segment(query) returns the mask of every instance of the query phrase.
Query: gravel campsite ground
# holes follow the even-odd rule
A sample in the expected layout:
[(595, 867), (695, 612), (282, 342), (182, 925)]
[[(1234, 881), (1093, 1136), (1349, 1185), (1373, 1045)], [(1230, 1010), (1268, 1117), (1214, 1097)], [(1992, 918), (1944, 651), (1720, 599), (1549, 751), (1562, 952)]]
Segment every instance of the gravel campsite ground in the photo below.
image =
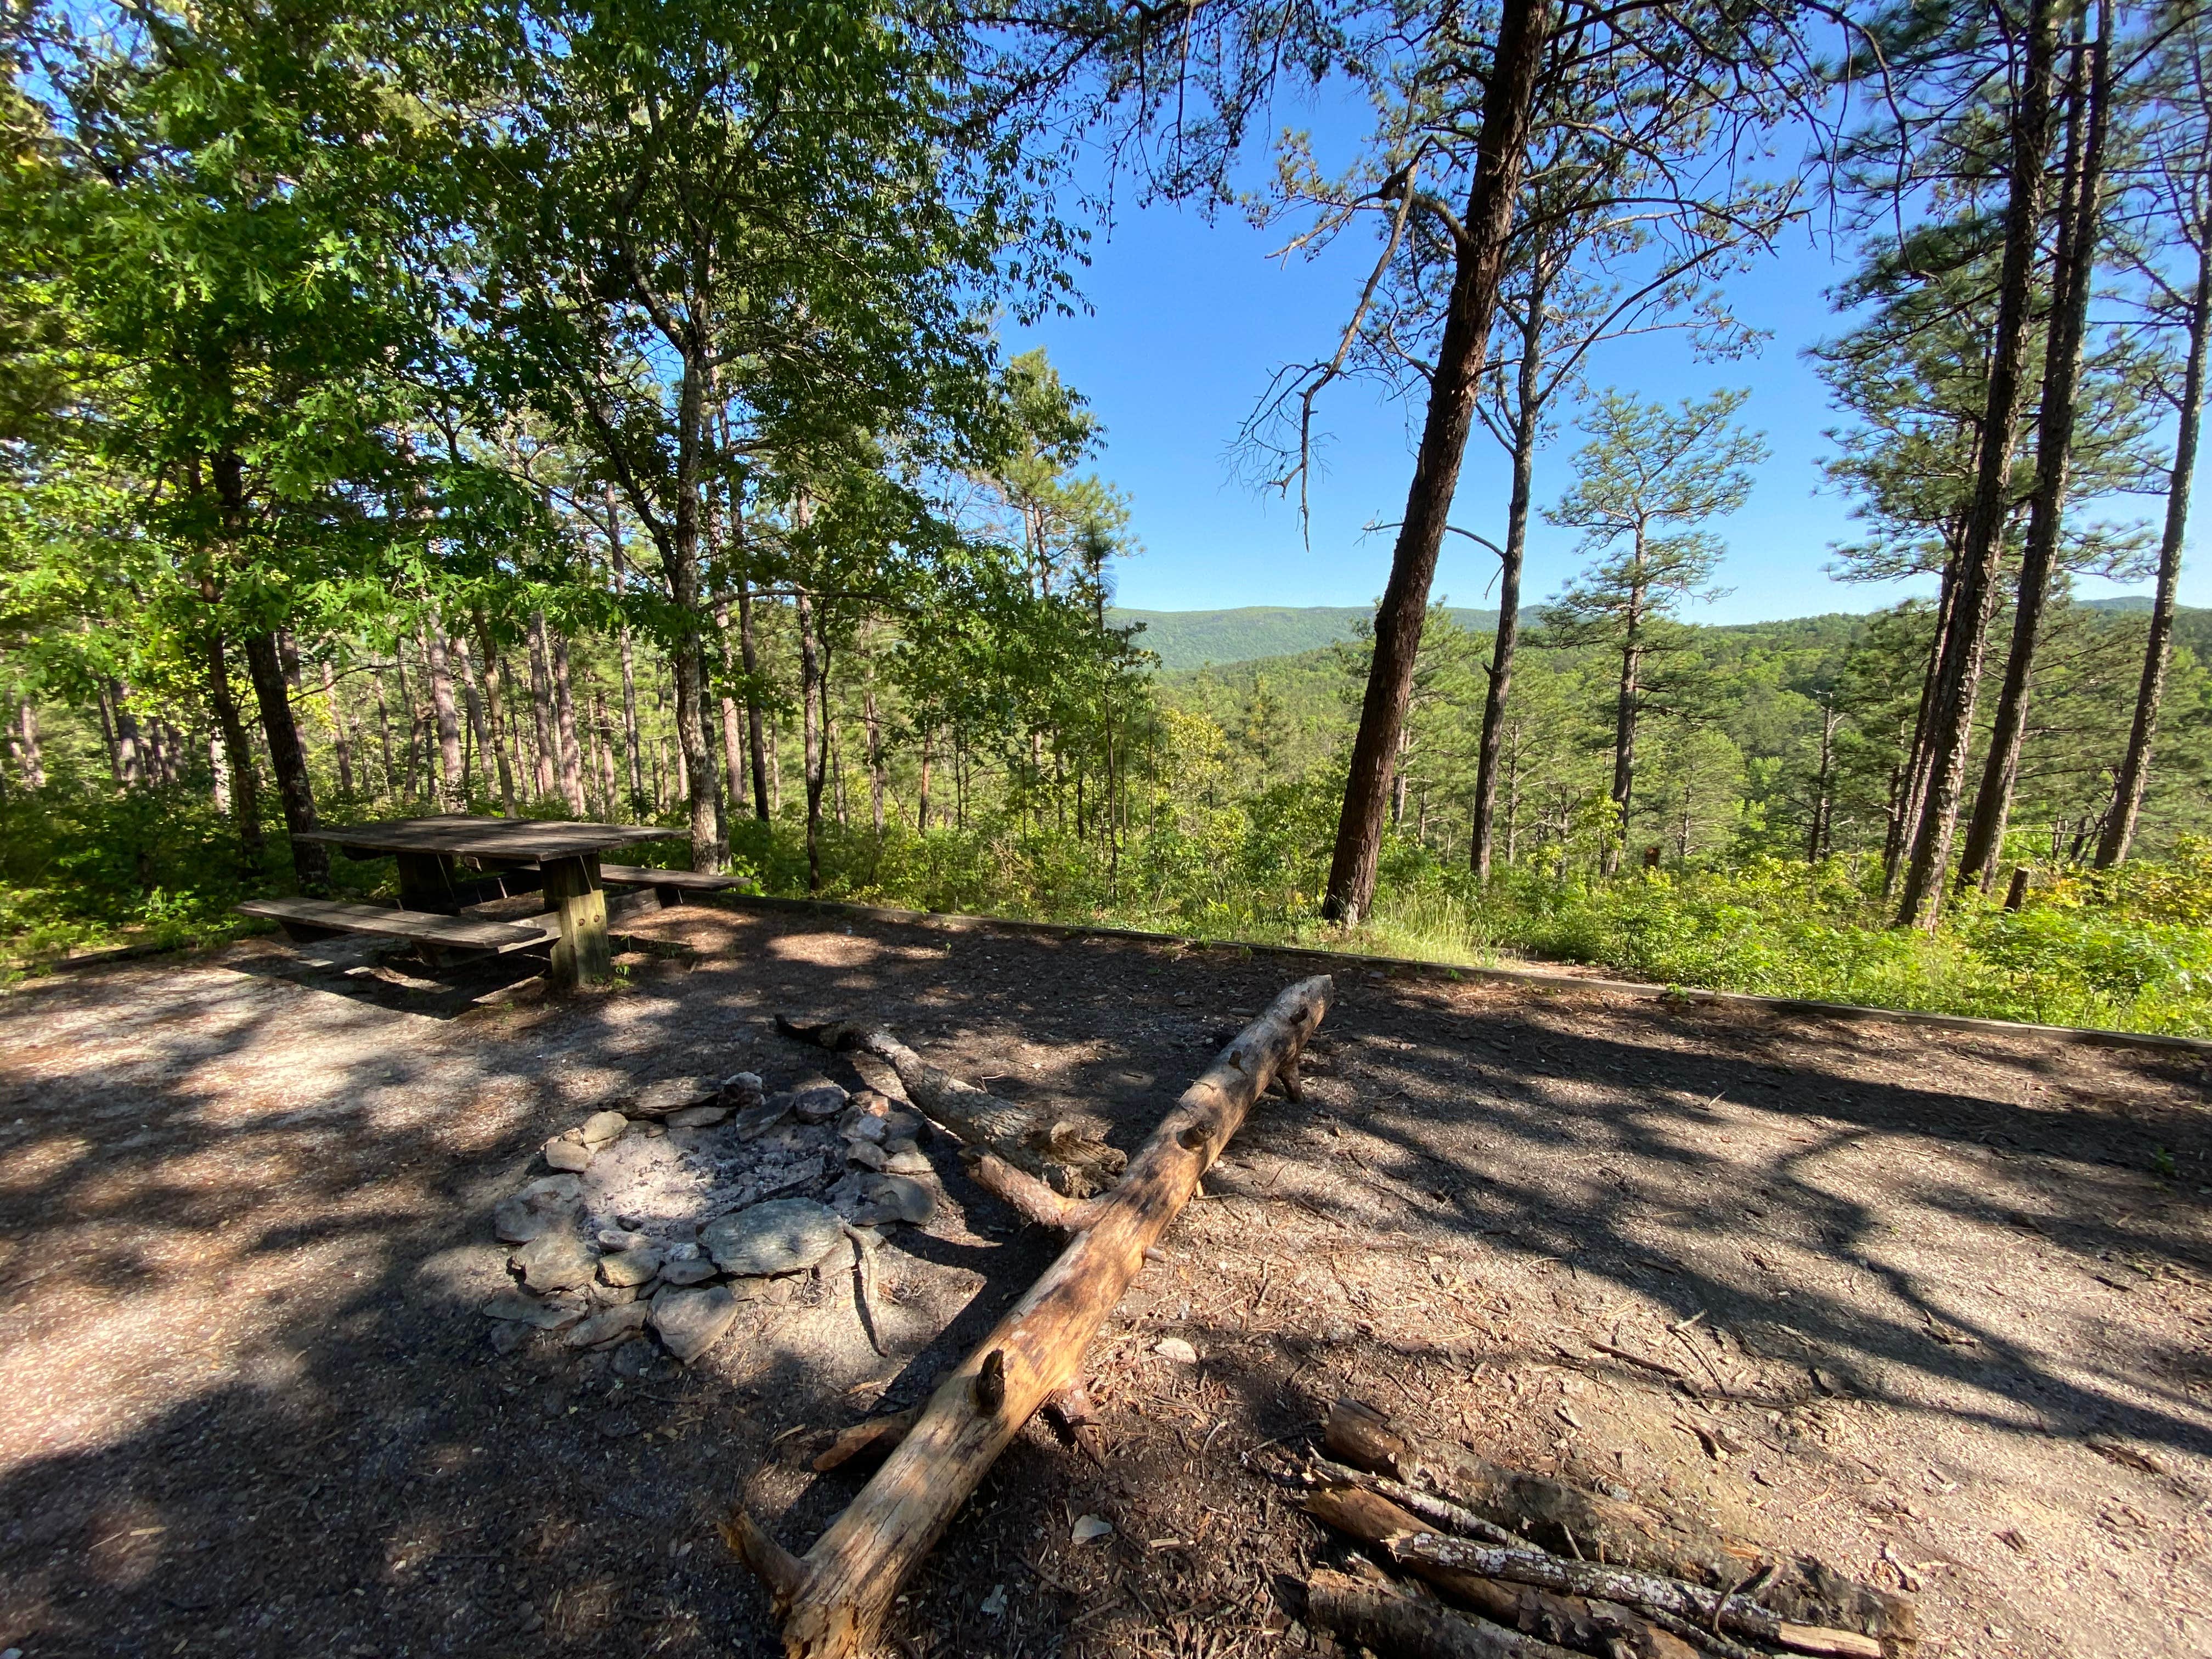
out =
[[(1345, 1394), (1504, 1461), (1622, 1487), (1917, 1598), (1923, 1655), (2127, 1656), (2212, 1653), (2212, 1146), (2202, 1055), (1789, 1016), (1593, 989), (1346, 969), (1296, 1104), (1265, 1099), (1091, 1349), (1103, 1462), (1030, 1424), (939, 1547), (886, 1632), (904, 1656), (1311, 1652), (1278, 1583), (1344, 1550), (1261, 1471)], [(1133, 1148), (1223, 1040), (1310, 964), (1263, 953), (925, 927), (816, 914), (687, 908), (656, 916), (619, 989), (569, 999), (440, 985), (356, 952), (307, 959), (275, 940), (56, 975), (0, 998), (0, 1649), (62, 1656), (774, 1655), (766, 1595), (727, 1553), (715, 1522), (739, 1498), (803, 1550), (860, 1482), (807, 1468), (827, 1431), (918, 1398), (1048, 1261), (1054, 1242), (973, 1187), (942, 1134), (922, 1137), (946, 1197), (925, 1226), (889, 1225), (865, 1307), (846, 1255), (746, 1307), (722, 1341), (683, 1368), (645, 1340), (580, 1354), (550, 1332), (501, 1353), (479, 1308), (509, 1282), (491, 1208), (536, 1175), (541, 1143), (645, 1079), (752, 1070), (777, 1090), (810, 1073), (896, 1093), (890, 1072), (779, 1036), (777, 1012), (875, 1017), (939, 1064), (1010, 1098), (1084, 1105)]]

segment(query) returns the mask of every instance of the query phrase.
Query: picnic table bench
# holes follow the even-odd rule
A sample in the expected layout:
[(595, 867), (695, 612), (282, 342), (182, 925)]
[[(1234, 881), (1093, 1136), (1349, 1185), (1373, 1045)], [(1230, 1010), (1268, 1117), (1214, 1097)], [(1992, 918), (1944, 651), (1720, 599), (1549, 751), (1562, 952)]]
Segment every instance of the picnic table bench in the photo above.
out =
[[(299, 838), (329, 844), (355, 860), (393, 856), (398, 863), (399, 900), (397, 908), (310, 898), (248, 901), (237, 907), (245, 914), (276, 920), (289, 937), (307, 940), (353, 933), (408, 939), (431, 955), (495, 953), (550, 945), (550, 977), (568, 984), (605, 982), (612, 977), (607, 888), (638, 889), (634, 896), (666, 907), (680, 902), (685, 892), (719, 890), (739, 884), (736, 878), (708, 873), (600, 863), (601, 851), (651, 842), (684, 839), (684, 832), (641, 826), (443, 815), (341, 826), (304, 832)], [(542, 915), (520, 921), (461, 914), (473, 905), (536, 890), (546, 895)]]

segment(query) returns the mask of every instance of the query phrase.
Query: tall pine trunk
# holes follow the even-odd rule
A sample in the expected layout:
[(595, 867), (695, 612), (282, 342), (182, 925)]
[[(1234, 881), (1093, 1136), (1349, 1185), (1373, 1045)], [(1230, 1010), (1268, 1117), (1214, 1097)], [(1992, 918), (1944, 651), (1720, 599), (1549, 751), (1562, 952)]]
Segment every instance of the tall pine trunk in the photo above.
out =
[(46, 779), (36, 704), (27, 698), (19, 699), (15, 723), (9, 740), (17, 762), (19, 775), (26, 787), (33, 790), (44, 788)]
[(555, 702), (556, 738), (559, 746), (559, 781), (564, 803), (572, 815), (581, 818), (587, 812), (583, 779), (583, 761), (576, 722), (568, 643), (565, 634), (559, 629), (548, 629)]
[(349, 798), (356, 793), (350, 727), (337, 695), (335, 672), (327, 655), (319, 663), (320, 681), (327, 718), (331, 727), (333, 753), (341, 794)]
[(687, 350), (678, 387), (676, 495), (672, 525), (660, 548), (675, 615), (675, 635), (669, 646), (676, 695), (675, 726), (689, 810), (692, 868), (701, 872), (719, 871), (727, 862), (718, 774), (708, 741), (707, 677), (702, 643), (700, 554), (702, 505), (701, 472), (706, 441), (706, 367)]
[(2054, 42), (2051, 0), (2033, 0), (2022, 83), (2011, 113), (2007, 210), (1997, 313), (1972, 502), (1960, 559), (1955, 597), (1930, 702), (1928, 787), (1899, 901), (1897, 923), (1934, 927), (1938, 918), (1969, 755), (1974, 703), (1997, 586), (1997, 568), (2009, 512), (2011, 468), (2021, 412), (2034, 259), (2043, 213), (2045, 161), (2050, 147), (2051, 85)]
[(805, 807), (805, 835), (809, 891), (818, 890), (820, 884), (819, 835), (822, 793), (827, 766), (827, 735), (823, 720), (817, 720), (817, 691), (821, 691), (819, 709), (827, 716), (827, 669), (815, 628), (816, 609), (803, 589), (796, 593), (796, 609), (801, 659), (802, 697), (802, 760)]
[(1540, 257), (1533, 273), (1517, 375), (1511, 489), (1504, 549), (1501, 557), (1498, 618), (1488, 675), (1480, 741), (1470, 842), (1470, 866), (1478, 880), (1488, 879), (1493, 856), (1493, 819), (1501, 739), (1510, 690), (1518, 629), (1520, 592), (1533, 489), (1533, 463), (1541, 422), (1540, 380), (1546, 270)]
[(2125, 861), (2136, 830), (2147, 785), (2174, 629), (2178, 583), (2185, 544), (2206, 386), (2208, 340), (2212, 337), (2212, 220), (2194, 226), (2199, 259), (2189, 312), (2187, 356), (2178, 410), (2178, 428), (2167, 493), (2156, 589), (2128, 746), (2116, 783), (2114, 799), (2094, 854), (2095, 867), (2106, 870)]
[(506, 698), (506, 678), (488, 620), (480, 611), (472, 618), (483, 663), (483, 678), (489, 744), (495, 757), (504, 816), (512, 819), (518, 815), (514, 773), (510, 760), (508, 721)]
[[(744, 797), (747, 774), (744, 750), (743, 722), (738, 702), (725, 690), (718, 698), (726, 775), (732, 804)], [(732, 610), (726, 597), (717, 600), (714, 621), (723, 641), (723, 650), (726, 659), (727, 641), (732, 631)]]
[(1504, 0), (1494, 57), (1484, 99), (1476, 162), (1415, 468), (1385, 590), (1376, 616), (1374, 653), (1350, 766), (1322, 908), (1325, 917), (1346, 927), (1360, 922), (1372, 904), (1394, 762), (1405, 722), (1429, 594), (1468, 436), (1522, 179), (1534, 89), (1549, 29), (1550, 0)]
[(1883, 898), (1893, 899), (1917, 832), (1928, 782), (1929, 729), (1936, 683), (1957, 587), (1958, 562), (1955, 547), (1949, 551), (1942, 570), (1912, 732), (1885, 842)]
[(1983, 777), (1960, 858), (1959, 885), (1975, 881), (1987, 893), (1995, 881), (2017, 781), (2034, 661), (2057, 564), (2075, 432), (2079, 374), (2101, 225), (2102, 173), (2109, 95), (2110, 3), (2100, 4), (2098, 38), (2086, 48), (2088, 62), (2085, 76), (2079, 39), (2069, 90), (2069, 119), (2044, 382), (2038, 418), (2036, 476), (2018, 584), (2013, 629)]
[(439, 761), (440, 804), (449, 812), (461, 812), (466, 808), (459, 713), (443, 634), (434, 618), (426, 617), (419, 626), (418, 642), (429, 685)]

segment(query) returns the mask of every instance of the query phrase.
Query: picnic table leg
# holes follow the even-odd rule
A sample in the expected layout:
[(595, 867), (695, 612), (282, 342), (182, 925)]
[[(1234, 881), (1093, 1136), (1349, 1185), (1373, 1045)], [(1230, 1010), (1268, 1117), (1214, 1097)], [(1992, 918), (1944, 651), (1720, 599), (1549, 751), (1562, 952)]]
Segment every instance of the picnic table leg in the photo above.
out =
[(400, 908), (426, 913), (458, 914), (459, 907), (455, 901), (453, 870), (446, 855), (441, 854), (402, 852), (396, 854)]
[(557, 984), (567, 986), (605, 984), (613, 978), (605, 893), (599, 873), (599, 860), (594, 854), (544, 861), (544, 893), (559, 921), (560, 937), (552, 948), (550, 978)]

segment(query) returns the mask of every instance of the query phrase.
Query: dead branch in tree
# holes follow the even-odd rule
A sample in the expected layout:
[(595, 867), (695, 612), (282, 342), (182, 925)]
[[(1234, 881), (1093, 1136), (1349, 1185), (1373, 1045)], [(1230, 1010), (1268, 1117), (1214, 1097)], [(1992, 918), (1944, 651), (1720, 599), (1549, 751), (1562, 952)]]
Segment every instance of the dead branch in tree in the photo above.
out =
[(871, 1644), (896, 1593), (1029, 1416), (1075, 1378), (1083, 1351), (1261, 1093), (1322, 1023), (1334, 988), (1327, 975), (1293, 984), (1226, 1048), (1145, 1142), (1109, 1195), (1090, 1206), (1068, 1248), (975, 1350), (941, 1382), (896, 1451), (802, 1560), (785, 1550), (740, 1508), (726, 1524), (726, 1537), (771, 1590), (791, 1659), (847, 1659)]

